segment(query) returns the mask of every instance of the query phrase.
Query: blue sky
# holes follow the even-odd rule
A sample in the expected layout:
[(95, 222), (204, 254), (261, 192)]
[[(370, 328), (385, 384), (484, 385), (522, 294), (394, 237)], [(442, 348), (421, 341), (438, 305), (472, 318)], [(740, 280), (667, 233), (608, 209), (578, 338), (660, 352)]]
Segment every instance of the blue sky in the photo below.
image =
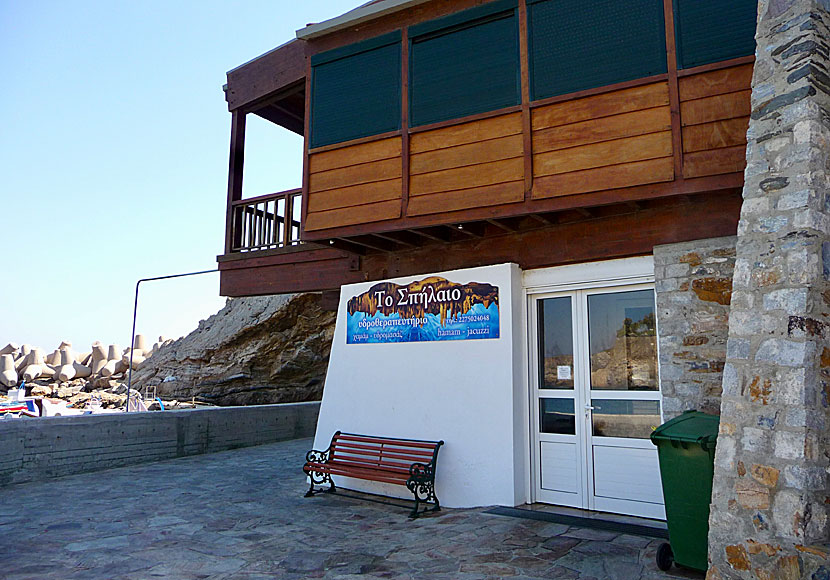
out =
[[(0, 348), (10, 341), (54, 349), (60, 340), (72, 340), (77, 350), (87, 350), (93, 340), (127, 346), (130, 337), (134, 286), (138, 278), (214, 268), (223, 244), (230, 118), (221, 88), (229, 70), (293, 38), (297, 28), (338, 15), (360, 4), (360, 0), (246, 1), (39, 1), (0, 0), (0, 57), (4, 79), (0, 103)], [(225, 304), (218, 294), (218, 273), (188, 279), (141, 284), (138, 330), (153, 340), (160, 334), (178, 338)], [(286, 130), (249, 115), (245, 168), (245, 195), (253, 196), (300, 186), (302, 139)]]

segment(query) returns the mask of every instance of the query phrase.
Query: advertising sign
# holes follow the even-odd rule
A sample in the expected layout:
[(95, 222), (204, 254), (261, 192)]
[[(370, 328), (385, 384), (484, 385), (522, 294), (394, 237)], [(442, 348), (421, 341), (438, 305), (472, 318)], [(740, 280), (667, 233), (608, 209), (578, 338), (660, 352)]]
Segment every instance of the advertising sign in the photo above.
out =
[(444, 278), (433, 276), (404, 286), (388, 282), (378, 283), (362, 294), (350, 298), (347, 305), (347, 344), (414, 342), (499, 338), (499, 316), (498, 287), (484, 283), (472, 282), (465, 284), (454, 283)]

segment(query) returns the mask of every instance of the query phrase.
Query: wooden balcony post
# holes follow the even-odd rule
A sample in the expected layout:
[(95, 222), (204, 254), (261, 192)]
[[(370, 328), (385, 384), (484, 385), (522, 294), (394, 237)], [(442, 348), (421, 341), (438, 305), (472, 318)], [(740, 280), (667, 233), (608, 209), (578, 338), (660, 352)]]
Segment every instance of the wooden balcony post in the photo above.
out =
[(245, 130), (246, 116), (243, 110), (233, 110), (232, 115), (232, 121), (230, 145), (226, 223), (225, 254), (231, 253), (232, 249), (241, 242), (241, 215), (235, 215), (233, 203), (242, 199)]

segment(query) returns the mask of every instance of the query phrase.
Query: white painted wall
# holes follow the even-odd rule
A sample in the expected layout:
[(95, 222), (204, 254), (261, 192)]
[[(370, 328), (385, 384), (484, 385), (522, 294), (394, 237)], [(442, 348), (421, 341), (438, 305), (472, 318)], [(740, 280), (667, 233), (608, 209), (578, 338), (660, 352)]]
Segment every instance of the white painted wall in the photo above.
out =
[[(500, 339), (382, 344), (346, 344), (346, 306), (348, 299), (366, 291), (377, 282), (342, 286), (337, 322), (315, 440), (315, 449), (326, 449), (336, 430), (373, 435), (446, 441), (439, 453), (436, 483), (436, 491), (441, 504), (448, 507), (467, 507), (487, 505), (516, 505), (527, 501), (527, 463), (529, 459), (527, 416), (527, 393), (524, 379), (525, 367), (521, 335), (525, 327), (521, 318), (523, 297), (520, 269), (514, 263), (434, 274), (457, 283), (480, 282), (499, 286)], [(411, 498), (411, 494), (402, 487), (335, 477), (335, 483), (345, 488)], [(390, 280), (398, 284), (407, 284), (427, 276), (414, 276)]]

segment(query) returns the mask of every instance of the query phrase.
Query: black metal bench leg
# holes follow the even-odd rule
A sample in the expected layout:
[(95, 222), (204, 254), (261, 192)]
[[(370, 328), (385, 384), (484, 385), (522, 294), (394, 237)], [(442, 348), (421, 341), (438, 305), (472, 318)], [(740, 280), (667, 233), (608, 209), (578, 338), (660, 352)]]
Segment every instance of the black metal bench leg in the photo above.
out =
[[(316, 491), (314, 487), (315, 483), (314, 478), (309, 475), (310, 480), (310, 484), (309, 489), (303, 497), (311, 497), (321, 492), (330, 493), (336, 493), (337, 490), (333, 481), (330, 477), (327, 478), (330, 485), (329, 489), (317, 489)], [(324, 480), (319, 483), (326, 483), (326, 480)]]
[(418, 510), (419, 504), (419, 499), (416, 492), (415, 497), (415, 505), (413, 510), (410, 514), (409, 517), (410, 519), (414, 519), (418, 517), (420, 515)]

